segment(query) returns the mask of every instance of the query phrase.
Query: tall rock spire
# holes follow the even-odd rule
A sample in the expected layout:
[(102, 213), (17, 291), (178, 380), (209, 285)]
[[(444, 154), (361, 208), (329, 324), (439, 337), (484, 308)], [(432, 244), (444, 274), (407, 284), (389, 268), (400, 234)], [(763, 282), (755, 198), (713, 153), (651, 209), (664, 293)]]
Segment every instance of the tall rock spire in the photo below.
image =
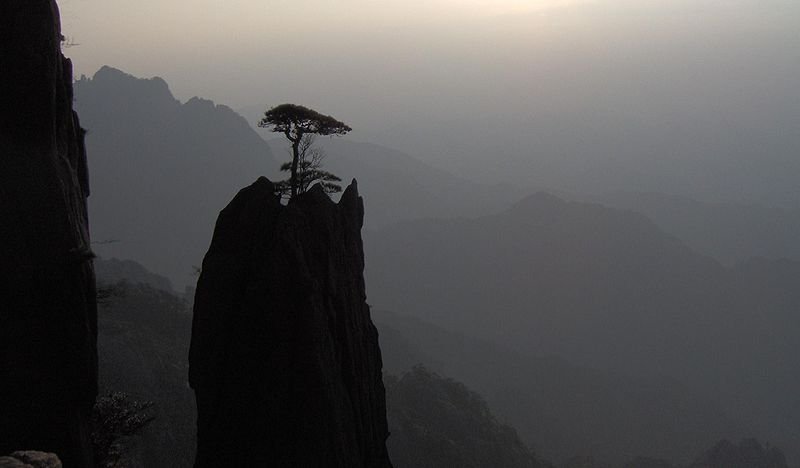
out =
[(82, 128), (72, 107), (72, 63), (62, 55), (59, 13), (55, 2), (50, 0), (4, 0), (0, 6), (0, 60), (3, 65), (3, 84), (0, 90), (0, 272), (0, 454), (22, 449), (33, 449), (57, 452), (66, 467), (91, 467), (91, 447), (89, 435), (89, 416), (97, 391), (96, 317), (95, 286), (87, 218), (88, 175)]
[(378, 468), (391, 467), (385, 444), (388, 434), (378, 334), (370, 318), (363, 276), (364, 260), (361, 236), (364, 209), (355, 181), (346, 189), (337, 205), (317, 186), (284, 206), (274, 194), (273, 184), (262, 177), (239, 193), (219, 216), (210, 248), (205, 258), (196, 293), (190, 361), (190, 382), (196, 393), (198, 408), (198, 440), (197, 467), (236, 466)]

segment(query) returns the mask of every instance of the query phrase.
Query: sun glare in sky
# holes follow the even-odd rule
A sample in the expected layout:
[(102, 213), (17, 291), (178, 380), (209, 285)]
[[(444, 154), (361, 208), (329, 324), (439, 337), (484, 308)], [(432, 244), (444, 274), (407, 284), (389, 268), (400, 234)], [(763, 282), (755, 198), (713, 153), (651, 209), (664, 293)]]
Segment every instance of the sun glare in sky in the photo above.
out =
[(553, 10), (584, 4), (593, 3), (593, 0), (509, 0), (502, 1), (485, 0), (441, 0), (447, 7), (455, 10), (462, 9), (465, 11), (490, 16)]

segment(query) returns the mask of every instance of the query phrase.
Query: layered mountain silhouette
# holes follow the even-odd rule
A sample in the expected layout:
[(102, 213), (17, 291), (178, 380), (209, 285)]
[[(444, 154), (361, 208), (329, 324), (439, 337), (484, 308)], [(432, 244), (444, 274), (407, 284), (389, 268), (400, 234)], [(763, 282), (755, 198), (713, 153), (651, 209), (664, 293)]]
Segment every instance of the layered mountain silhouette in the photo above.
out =
[(711, 203), (698, 201), (690, 198), (651, 192), (617, 192), (604, 193), (596, 198), (600, 203), (612, 207), (637, 211), (649, 217), (663, 230), (679, 237), (695, 250), (711, 256), (723, 263), (730, 265), (755, 257), (800, 259), (800, 243), (796, 242), (800, 235), (800, 210), (741, 203)]
[(91, 79), (83, 78), (75, 83), (75, 101), (88, 131), (87, 146), (92, 155), (90, 220), (97, 253), (102, 256), (136, 260), (169, 277), (178, 288), (195, 281), (192, 266), (199, 265), (209, 244), (216, 216), (234, 192), (260, 174), (268, 173), (277, 165), (269, 149), (244, 119), (227, 107), (197, 98), (181, 103), (173, 97), (166, 82), (159, 78), (139, 79), (109, 67), (103, 67)]
[(794, 262), (756, 261), (731, 269), (689, 249), (679, 240), (663, 233), (653, 222), (635, 212), (616, 210), (593, 204), (568, 202), (547, 194), (537, 194), (498, 214), (474, 219), (420, 220), (395, 225), (364, 236), (368, 263), (367, 277), (373, 306), (409, 313), (450, 329), (496, 342), (530, 355), (555, 354), (577, 364), (634, 376), (665, 375), (716, 399), (729, 415), (746, 423), (745, 429), (788, 449), (798, 446), (798, 412), (792, 402), (800, 391), (800, 369), (789, 348), (800, 339), (800, 320), (796, 313), (800, 305), (800, 271)]
[[(287, 159), (285, 141), (279, 138), (266, 143), (249, 122), (227, 107), (198, 97), (182, 103), (173, 96), (167, 83), (161, 78), (141, 79), (110, 67), (103, 67), (91, 78), (83, 77), (75, 83), (75, 104), (88, 131), (87, 145), (93, 157), (91, 175), (94, 200), (90, 207), (95, 250), (103, 257), (137, 260), (159, 273), (168, 276), (178, 290), (196, 281), (192, 266), (198, 266), (210, 241), (214, 221), (231, 193), (263, 174), (277, 181), (286, 175), (277, 173), (280, 163)], [(325, 168), (346, 180), (357, 178), (366, 201), (365, 226), (375, 228), (402, 220), (432, 216), (485, 214), (496, 211), (522, 195), (514, 188), (503, 186), (489, 186), (461, 179), (427, 165), (406, 154), (376, 145), (335, 138), (319, 138), (319, 143), (327, 153)]]
[(433, 371), (460, 380), (485, 397), (490, 408), (500, 419), (514, 425), (523, 440), (545, 458), (558, 463), (579, 455), (590, 456), (620, 464), (629, 460), (632, 455), (654, 456), (685, 463), (721, 438), (738, 436), (740, 429), (710, 398), (704, 398), (674, 380), (662, 378), (629, 377), (621, 374), (601, 371), (571, 364), (557, 357), (531, 357), (500, 345), (451, 332), (414, 317), (377, 310), (373, 314), (381, 336), (381, 348), (387, 373), (401, 374), (421, 363)]
[(420, 366), (416, 366), (399, 377), (386, 376), (387, 406), (391, 437), (387, 440), (394, 466), (409, 468), (432, 468), (451, 467), (474, 468), (539, 468), (543, 466), (520, 439), (514, 429), (497, 421), (482, 398), (460, 382), (440, 376)]
[(95, 270), (98, 283), (102, 286), (112, 286), (121, 282), (125, 282), (134, 285), (142, 284), (147, 285), (155, 289), (167, 292), (174, 292), (172, 285), (168, 278), (151, 272), (138, 263), (132, 260), (120, 260), (115, 258), (107, 259), (98, 257), (94, 259)]
[[(351, 140), (321, 138), (319, 142), (328, 154), (325, 168), (347, 180), (356, 176), (365, 199), (365, 241), (369, 302), (378, 308), (401, 311), (452, 330), (512, 349), (518, 356), (559, 355), (580, 369), (596, 368), (604, 377), (577, 394), (606, 393), (618, 375), (621, 389), (639, 388), (634, 382), (678, 382), (663, 393), (634, 390), (632, 402), (652, 398), (663, 403), (655, 420), (677, 412), (671, 407), (696, 408), (707, 397), (719, 399), (721, 410), (708, 406), (707, 426), (719, 427), (722, 412), (741, 423), (746, 434), (770, 440), (787, 449), (790, 460), (800, 457), (800, 415), (793, 395), (800, 394), (800, 368), (789, 359), (799, 338), (800, 266), (789, 260), (751, 260), (727, 268), (717, 260), (741, 260), (752, 255), (737, 256), (735, 212), (704, 226), (697, 223), (704, 214), (670, 218), (645, 205), (617, 203), (653, 215), (655, 222), (637, 213), (584, 203), (568, 202), (547, 194), (534, 195), (501, 212), (502, 207), (521, 194), (511, 187), (491, 187), (457, 178), (397, 151)], [(92, 201), (89, 208), (95, 249), (101, 256), (137, 260), (170, 279), (178, 290), (197, 280), (193, 273), (210, 241), (214, 220), (233, 192), (263, 173), (275, 178), (280, 162), (286, 159), (281, 138), (265, 142), (247, 121), (228, 108), (195, 97), (184, 104), (176, 100), (162, 79), (142, 80), (105, 66), (92, 78), (75, 82), (76, 108), (80, 111), (92, 160)], [(408, 344), (406, 362), (420, 360), (435, 369), (448, 359), (417, 345), (401, 334), (394, 336)], [(710, 248), (715, 233), (735, 233), (719, 252)], [(761, 236), (751, 242), (771, 257), (770, 236)], [(660, 450), (641, 450), (635, 454), (659, 456)], [(520, 434), (535, 434), (535, 428), (519, 426)], [(601, 429), (586, 428), (586, 441)], [(488, 389), (462, 378), (482, 393)], [(515, 409), (496, 409), (502, 417)], [(699, 422), (688, 433), (707, 427)], [(490, 406), (496, 397), (486, 392)], [(596, 400), (584, 400), (587, 409)], [(664, 232), (687, 238), (685, 242)]]

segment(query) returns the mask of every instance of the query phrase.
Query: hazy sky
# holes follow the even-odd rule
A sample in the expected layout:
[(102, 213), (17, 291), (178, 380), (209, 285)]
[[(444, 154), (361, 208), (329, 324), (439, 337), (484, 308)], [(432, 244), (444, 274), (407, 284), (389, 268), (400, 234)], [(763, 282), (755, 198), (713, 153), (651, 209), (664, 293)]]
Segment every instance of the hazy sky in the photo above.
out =
[[(652, 67), (647, 61), (685, 60), (685, 79), (693, 79), (692, 72), (705, 72), (704, 67), (727, 66), (727, 71), (752, 73), (762, 65), (797, 67), (800, 24), (800, 3), (792, 0), (675, 0), (653, 1), (575, 0), (338, 0), (265, 1), (261, 0), (142, 0), (135, 2), (116, 0), (61, 0), (65, 34), (81, 45), (70, 50), (78, 73), (92, 73), (103, 64), (113, 64), (140, 76), (162, 75), (182, 98), (200, 93), (237, 107), (282, 96), (335, 102), (355, 96), (389, 102), (434, 96), (462, 101), (467, 93), (484, 92), (491, 95), (531, 95), (535, 90), (508, 89), (524, 84), (540, 86), (583, 79), (574, 73), (597, 72), (600, 79), (615, 67), (620, 75), (637, 69), (631, 80), (646, 80)], [(602, 91), (605, 83), (597, 81), (589, 92)], [(733, 82), (751, 77), (730, 75)]]
[[(764, 137), (765, 128), (779, 127), (784, 136), (800, 130), (800, 4), (797, 0), (337, 0), (192, 0), (61, 0), (64, 33), (79, 45), (68, 49), (77, 73), (90, 75), (105, 63), (139, 76), (163, 76), (181, 100), (198, 95), (251, 112), (282, 102), (300, 102), (343, 119), (356, 129), (353, 136), (395, 146), (466, 176), (494, 181), (509, 179), (527, 185), (541, 184), (542, 161), (561, 157), (567, 163), (547, 177), (578, 177), (574, 172), (595, 172), (591, 158), (616, 159), (620, 165), (650, 149), (651, 166), (677, 150), (664, 142), (651, 143), (643, 136), (666, 126), (680, 142), (699, 140), (674, 156), (678, 158), (728, 154), (727, 144), (742, 148), (725, 136), (751, 132)], [(482, 172), (488, 151), (498, 163)], [(683, 134), (707, 126), (703, 138)], [(785, 149), (795, 141), (769, 142)]]

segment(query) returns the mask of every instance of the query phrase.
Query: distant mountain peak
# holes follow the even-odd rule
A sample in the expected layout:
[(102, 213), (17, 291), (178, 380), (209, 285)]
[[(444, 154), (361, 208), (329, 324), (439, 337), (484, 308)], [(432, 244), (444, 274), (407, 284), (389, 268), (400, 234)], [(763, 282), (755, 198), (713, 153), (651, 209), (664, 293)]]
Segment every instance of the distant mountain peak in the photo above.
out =
[(200, 108), (205, 108), (211, 110), (217, 107), (214, 102), (214, 101), (195, 96), (188, 100), (185, 104), (187, 106), (192, 106)]
[[(140, 78), (108, 65), (104, 65), (99, 69), (95, 73), (90, 81), (95, 89), (104, 89), (117, 95), (126, 93), (120, 93), (120, 89), (135, 90), (137, 95), (144, 96), (153, 100), (163, 100), (169, 102), (178, 102), (172, 93), (167, 82), (162, 78), (157, 76), (150, 78)], [(78, 86), (82, 85), (84, 81), (79, 81)]]
[(149, 82), (158, 87), (169, 92), (169, 86), (163, 78), (157, 76), (150, 78), (139, 78), (133, 75), (127, 73), (119, 69), (106, 65), (104, 65), (95, 73), (92, 79), (95, 80), (110, 80), (123, 81), (125, 80), (135, 82)]
[(90, 79), (75, 81), (75, 105), (81, 116), (81, 124), (89, 130), (87, 146), (93, 157), (90, 174), (94, 201), (90, 205), (93, 234), (102, 239), (119, 239), (120, 242), (95, 247), (100, 256), (136, 260), (167, 276), (180, 289), (195, 282), (192, 265), (199, 264), (210, 237), (214, 219), (232, 192), (252, 179), (277, 167), (269, 147), (244, 119), (226, 106), (196, 96), (183, 104), (173, 96), (166, 82), (160, 78), (139, 78), (105, 65)]

